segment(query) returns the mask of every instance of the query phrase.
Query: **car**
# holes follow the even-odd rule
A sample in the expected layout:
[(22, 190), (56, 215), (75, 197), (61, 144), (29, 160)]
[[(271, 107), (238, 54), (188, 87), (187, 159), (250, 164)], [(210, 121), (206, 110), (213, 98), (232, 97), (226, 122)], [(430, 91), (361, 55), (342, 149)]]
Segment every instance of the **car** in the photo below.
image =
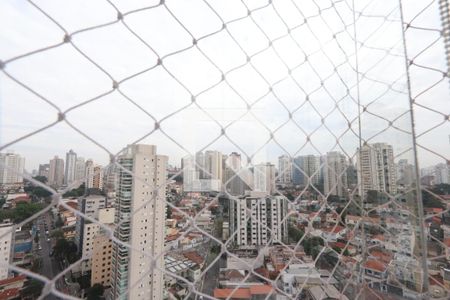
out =
[(42, 250), (42, 248), (39, 244), (38, 249), (38, 250)]
[(50, 242), (51, 241), (50, 238), (47, 238), (47, 242)]
[(49, 231), (47, 229), (45, 233), (46, 233), (47, 236), (49, 233)]

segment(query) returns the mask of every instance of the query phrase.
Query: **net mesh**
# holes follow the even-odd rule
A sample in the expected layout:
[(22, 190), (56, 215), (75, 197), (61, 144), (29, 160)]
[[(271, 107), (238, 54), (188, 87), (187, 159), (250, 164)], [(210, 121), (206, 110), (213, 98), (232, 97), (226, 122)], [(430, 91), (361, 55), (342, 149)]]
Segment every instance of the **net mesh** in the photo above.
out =
[[(45, 220), (64, 221), (63, 236), (78, 241), (84, 236), (85, 253), (78, 248), (75, 255), (34, 258), (29, 269), (20, 263), (2, 262), (11, 272), (28, 276), (22, 291), (32, 297), (75, 299), (85, 296), (80, 278), (107, 258), (104, 277), (95, 279), (106, 286), (105, 297), (126, 297), (154, 275), (152, 290), (162, 294), (145, 292), (138, 297), (190, 299), (233, 299), (245, 296), (261, 299), (320, 299), (326, 296), (344, 299), (427, 298), (447, 299), (450, 274), (448, 270), (448, 199), (431, 184), (420, 180), (419, 166), (441, 161), (448, 174), (449, 143), (441, 140), (449, 132), (448, 91), (448, 70), (444, 50), (448, 45), (448, 5), (445, 1), (226, 1), (205, 0), (120, 2), (111, 0), (84, 3), (45, 1), (1, 2), (2, 25), (0, 65), (4, 97), (4, 136), (0, 150), (46, 148), (48, 152), (77, 146), (88, 155), (101, 151), (110, 163), (105, 168), (95, 168), (87, 177), (79, 178), (60, 190), (39, 181), (28, 173), (20, 174), (33, 185), (51, 193), (45, 207), (19, 221), (3, 238), (19, 227), (44, 228)], [(183, 157), (181, 168), (171, 168), (163, 182), (149, 183), (146, 177), (133, 173), (126, 156), (128, 144), (157, 144), (159, 154), (167, 154), (172, 165)], [(81, 208), (84, 204), (71, 205), (63, 195), (102, 176), (109, 201), (116, 201), (116, 222), (108, 225)], [(130, 221), (148, 208), (162, 205), (166, 224), (158, 231), (166, 241), (162, 250), (151, 245), (131, 245)], [(119, 288), (119, 266), (122, 253), (142, 256), (151, 266), (138, 279)], [(128, 211), (117, 212), (129, 180), (151, 192), (140, 205)], [(375, 158), (389, 166), (384, 174), (369, 176), (363, 174)], [(271, 197), (240, 198), (242, 190), (275, 195)], [(210, 149), (240, 153), (226, 159)], [(85, 245), (87, 238), (99, 248), (99, 252)], [(67, 215), (75, 215), (77, 220), (68, 226)], [(61, 237), (49, 236), (49, 248)], [(98, 235), (87, 237), (88, 227)], [(52, 252), (63, 251), (59, 242)], [(430, 177), (437, 178), (436, 167)], [(258, 237), (251, 234), (258, 227)]]

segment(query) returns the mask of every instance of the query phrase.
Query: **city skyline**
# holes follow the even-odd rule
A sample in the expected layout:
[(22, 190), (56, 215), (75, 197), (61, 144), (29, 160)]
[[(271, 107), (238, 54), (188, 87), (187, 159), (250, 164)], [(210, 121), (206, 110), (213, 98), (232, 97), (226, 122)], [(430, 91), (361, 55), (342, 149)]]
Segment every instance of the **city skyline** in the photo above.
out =
[[(320, 60), (326, 60), (324, 53), (309, 56), (312, 66), (303, 60), (306, 54), (313, 53), (316, 45), (328, 37), (329, 31), (319, 26), (311, 28), (319, 40), (298, 50), (289, 38), (275, 43), (260, 55), (263, 60), (254, 57), (253, 68), (249, 65), (226, 75), (227, 82), (223, 82), (192, 100), (192, 96), (163, 69), (157, 68), (124, 83), (121, 91), (153, 117), (128, 102), (124, 96), (114, 91), (86, 105), (67, 112), (67, 120), (114, 154), (156, 128), (164, 129), (164, 134), (158, 130), (140, 142), (160, 145), (162, 151), (168, 154), (174, 164), (187, 154), (179, 145), (194, 153), (221, 135), (221, 126), (226, 128), (227, 135), (250, 155), (267, 142), (271, 135), (262, 123), (272, 132), (279, 143), (292, 155), (306, 142), (307, 154), (317, 154), (307, 139), (312, 132), (311, 141), (322, 152), (334, 150), (334, 137), (322, 125), (322, 118), (336, 136), (344, 135), (338, 140), (345, 150), (352, 151), (358, 146), (358, 138), (346, 130), (351, 120), (353, 132), (358, 132), (356, 116), (366, 105), (369, 113), (362, 113), (362, 138), (367, 139), (381, 132), (381, 136), (368, 141), (394, 143), (396, 154), (411, 148), (410, 123), (409, 116), (402, 114), (409, 110), (409, 101), (404, 93), (406, 79), (402, 77), (399, 83), (393, 79), (403, 68), (403, 59), (389, 58), (378, 69), (367, 74), (380, 79), (385, 75), (402, 94), (392, 90), (384, 91), (384, 87), (362, 80), (360, 87), (362, 108), (355, 105), (356, 92), (353, 79), (346, 75), (347, 68), (338, 68), (333, 77), (325, 81), (323, 90), (313, 91), (327, 75), (328, 66), (321, 66)], [(51, 107), (36, 96), (23, 90), (1, 72), (2, 97), (0, 145), (4, 145), (35, 130), (55, 121), (57, 114), (111, 88), (111, 82), (66, 46), (47, 53), (41, 53), (23, 63), (19, 61), (8, 64), (8, 72), (51, 100), (58, 108)], [(119, 35), (105, 29), (99, 35), (91, 34), (75, 36), (80, 48), (99, 60), (116, 81), (140, 70), (140, 60), (152, 62), (156, 58), (154, 54), (148, 54), (132, 35), (118, 29)], [(29, 158), (26, 163), (28, 171), (57, 152), (61, 155), (71, 148), (83, 149), (86, 156), (104, 165), (109, 161), (109, 154), (78, 133), (64, 121), (3, 150), (14, 150)], [(6, 33), (0, 37), (0, 48), (6, 57), (0, 57), (4, 61), (29, 49), (60, 40), (59, 31), (27, 3), (11, 4), (4, 2), (3, 21), (15, 23), (23, 33), (35, 28), (31, 25), (38, 24), (39, 34), (27, 36), (27, 46), (21, 45), (21, 40)], [(252, 25), (241, 21), (240, 25), (246, 35), (255, 36), (254, 47), (234, 30), (229, 30), (243, 46), (245, 53), (230, 42), (228, 33), (209, 43), (198, 43), (199, 49), (212, 56), (223, 72), (231, 69), (264, 46), (267, 39)], [(199, 58), (197, 52), (191, 51), (183, 61), (187, 66), (174, 67), (180, 60), (168, 61), (168, 68), (195, 95), (220, 75), (211, 66)], [(178, 25), (161, 29), (153, 38), (160, 56), (192, 42)], [(450, 153), (449, 140), (435, 137), (448, 135), (448, 126), (444, 124), (429, 134), (420, 137), (422, 143), (436, 152)], [(415, 116), (416, 132), (421, 133), (440, 123), (426, 110), (417, 107)], [(139, 32), (157, 22), (166, 22), (168, 16), (163, 12), (150, 14), (153, 18), (131, 17), (130, 26)], [(434, 88), (427, 102), (434, 107), (445, 107), (448, 91), (448, 82), (444, 81)], [(393, 41), (400, 37), (399, 27), (394, 24), (389, 32), (383, 31), (383, 41), (376, 41), (375, 46), (390, 48)], [(284, 32), (275, 20), (264, 14), (255, 14), (257, 25), (266, 20), (265, 28), (274, 27), (270, 39)], [(441, 162), (441, 157), (419, 148), (419, 160), (423, 168)], [(433, 83), (434, 77), (414, 69), (410, 76), (418, 87)], [(262, 160), (274, 162), (281, 151), (272, 141), (260, 155)], [(79, 29), (81, 24), (70, 16), (54, 8), (55, 15), (71, 30)], [(360, 66), (361, 70), (369, 70), (373, 62), (369, 57), (372, 53), (362, 47)], [(288, 74), (272, 50), (281, 52), (290, 69), (303, 62), (306, 66)], [(214, 143), (225, 152), (241, 151), (223, 137)], [(200, 17), (188, 22), (197, 38), (205, 32)], [(234, 4), (219, 11), (229, 16), (243, 13), (243, 5)], [(445, 66), (444, 56), (435, 55), (422, 62), (441, 67)], [(431, 27), (440, 26), (439, 12), (429, 12), (427, 23)], [(353, 46), (338, 33), (338, 43), (350, 54)], [(311, 39), (310, 32), (295, 30), (294, 40)], [(98, 58), (90, 45), (100, 37), (111, 42), (96, 44), (96, 50), (104, 54)], [(113, 10), (108, 5), (92, 4), (109, 17)], [(376, 25), (370, 23), (359, 28), (362, 37)], [(287, 18), (295, 18), (296, 14), (285, 7), (282, 15)], [(334, 109), (336, 99), (340, 99), (338, 107), (349, 119), (344, 118)], [(336, 60), (346, 58), (336, 50), (325, 48), (336, 56)], [(350, 89), (350, 97), (345, 98), (346, 92), (339, 80), (343, 80)], [(313, 3), (306, 3), (303, 8), (309, 13), (315, 10)], [(410, 38), (410, 54), (415, 54), (416, 42)], [(105, 18), (90, 16), (89, 20), (94, 24)], [(197, 3), (189, 9), (206, 9), (202, 4)], [(121, 9), (131, 9), (132, 4), (120, 3)], [(395, 47), (392, 52), (401, 56), (402, 47)], [(85, 76), (73, 76), (70, 70), (76, 70)], [(373, 95), (384, 95), (373, 103)], [(266, 83), (255, 69), (269, 79)], [(386, 2), (386, 9), (395, 7), (392, 3)], [(176, 111), (175, 118), (163, 119)], [(316, 72), (310, 67), (317, 67), (318, 76), (310, 76)], [(212, 24), (219, 25), (217, 19), (211, 17)], [(72, 4), (74, 10), (82, 10), (78, 5)], [(395, 66), (395, 72), (383, 72)], [(413, 96), (421, 91), (413, 87)], [(116, 45), (117, 39), (127, 42)], [(169, 41), (160, 38), (171, 35)], [(376, 110), (382, 110), (384, 114), (376, 114)], [(117, 47), (129, 43), (130, 47)], [(439, 50), (432, 48), (434, 55)], [(233, 89), (239, 92), (243, 101)], [(407, 9), (406, 16), (412, 13)]]

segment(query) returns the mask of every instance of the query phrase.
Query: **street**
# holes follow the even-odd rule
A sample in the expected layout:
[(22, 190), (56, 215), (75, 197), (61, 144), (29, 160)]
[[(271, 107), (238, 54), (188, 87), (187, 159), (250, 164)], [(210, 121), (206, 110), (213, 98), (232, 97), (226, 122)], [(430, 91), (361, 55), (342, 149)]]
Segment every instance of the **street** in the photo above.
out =
[[(38, 252), (38, 254), (42, 259), (41, 270), (41, 274), (45, 276), (50, 279), (54, 278), (60, 271), (57, 261), (50, 256), (52, 249), (52, 238), (50, 237), (50, 233), (52, 226), (52, 220), (49, 213), (47, 213), (39, 218), (38, 222), (39, 234), (39, 244), (41, 248)], [(65, 284), (62, 278), (56, 282), (55, 287), (60, 291), (64, 292)], [(53, 294), (46, 296), (45, 299), (50, 300), (60, 299)], [(50, 241), (47, 240), (50, 239)]]

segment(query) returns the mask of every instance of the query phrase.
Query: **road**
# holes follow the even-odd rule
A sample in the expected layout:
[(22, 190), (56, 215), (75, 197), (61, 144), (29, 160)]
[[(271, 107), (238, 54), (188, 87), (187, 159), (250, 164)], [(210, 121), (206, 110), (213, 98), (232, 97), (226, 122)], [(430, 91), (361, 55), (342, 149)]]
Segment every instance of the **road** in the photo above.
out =
[[(218, 280), (219, 282), (219, 276), (220, 268), (225, 268), (226, 266), (226, 261), (227, 260), (222, 257), (221, 257), (208, 269), (205, 275), (201, 280), (202, 280), (201, 285), (201, 289), (202, 293), (213, 296), (214, 292), (213, 293), (214, 289), (219, 287)], [(215, 257), (215, 255), (213, 259), (212, 253), (210, 253), (207, 259), (207, 264), (211, 262)], [(210, 257), (211, 254), (211, 259)]]
[[(41, 274), (45, 276), (50, 279), (53, 279), (60, 271), (57, 261), (49, 256), (52, 251), (52, 241), (46, 241), (51, 237), (45, 233), (46, 231), (50, 231), (52, 227), (52, 220), (48, 212), (38, 219), (38, 227), (40, 232), (39, 243), (42, 249), (38, 251), (38, 255), (42, 258), (41, 270)], [(63, 279), (59, 279), (55, 284), (56, 288), (57, 289), (64, 292), (65, 286)], [(49, 295), (44, 299), (49, 300), (55, 300), (60, 298), (53, 295)]]

